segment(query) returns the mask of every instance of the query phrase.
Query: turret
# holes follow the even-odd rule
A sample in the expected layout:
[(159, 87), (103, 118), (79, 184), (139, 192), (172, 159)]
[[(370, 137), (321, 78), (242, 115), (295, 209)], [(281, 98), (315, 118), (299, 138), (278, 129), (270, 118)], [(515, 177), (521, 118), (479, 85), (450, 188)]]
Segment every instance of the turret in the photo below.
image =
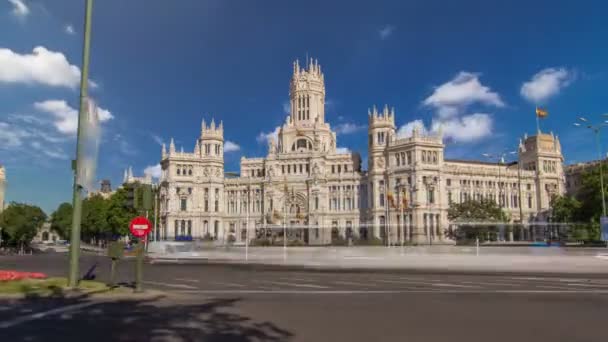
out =
[(217, 126), (213, 117), (208, 127), (205, 123), (205, 120), (202, 121), (201, 136), (197, 141), (195, 149), (200, 150), (198, 154), (203, 158), (216, 158), (223, 161), (223, 145), (224, 141), (223, 134), (223, 124), (222, 120)]
[(289, 121), (297, 126), (318, 122), (323, 124), (325, 113), (325, 93), (324, 78), (317, 60), (311, 58), (307, 63), (306, 69), (301, 69), (298, 61), (294, 61), (294, 66), (292, 78), (290, 86), (290, 110)]
[(162, 143), (161, 154), (162, 159), (164, 159), (166, 156), (166, 148), (165, 143)]
[(395, 134), (395, 112), (393, 107), (390, 111), (386, 104), (380, 113), (375, 105), (370, 109), (368, 109), (368, 151), (369, 149), (368, 166), (369, 170), (383, 168), (382, 163), (376, 162), (380, 159), (384, 159), (384, 152), (391, 139)]

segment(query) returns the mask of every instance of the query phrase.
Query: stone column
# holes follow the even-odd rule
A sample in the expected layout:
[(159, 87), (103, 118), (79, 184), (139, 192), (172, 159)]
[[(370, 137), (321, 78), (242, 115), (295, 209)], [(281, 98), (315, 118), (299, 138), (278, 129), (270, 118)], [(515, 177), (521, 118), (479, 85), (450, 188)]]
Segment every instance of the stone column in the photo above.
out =
[(443, 230), (441, 225), (440, 214), (436, 214), (435, 216), (436, 232), (436, 237), (438, 241), (443, 241)]

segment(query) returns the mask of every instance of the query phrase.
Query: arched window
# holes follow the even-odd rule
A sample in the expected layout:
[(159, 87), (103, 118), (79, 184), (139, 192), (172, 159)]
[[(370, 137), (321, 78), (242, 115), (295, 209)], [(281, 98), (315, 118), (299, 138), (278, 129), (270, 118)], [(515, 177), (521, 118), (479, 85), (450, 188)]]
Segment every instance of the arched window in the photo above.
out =
[(192, 173), (192, 169), (189, 169), (188, 171), (188, 175), (190, 175), (191, 177)]
[(297, 146), (298, 150), (300, 148), (307, 148), (308, 144), (307, 145), (307, 140), (303, 139), (299, 139), (297, 142)]
[(179, 167), (177, 170), (177, 175), (180, 175), (181, 174), (181, 170)]

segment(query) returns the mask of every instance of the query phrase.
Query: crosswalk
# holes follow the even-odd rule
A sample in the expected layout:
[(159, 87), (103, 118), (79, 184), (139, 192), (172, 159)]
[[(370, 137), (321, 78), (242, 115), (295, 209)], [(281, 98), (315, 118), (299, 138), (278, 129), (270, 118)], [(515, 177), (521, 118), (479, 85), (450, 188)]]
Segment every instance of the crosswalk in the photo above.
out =
[(452, 293), (456, 292), (471, 293), (495, 292), (512, 293), (553, 293), (557, 292), (570, 293), (589, 293), (608, 294), (608, 279), (555, 278), (551, 277), (467, 276), (430, 276), (418, 275), (404, 276), (383, 274), (351, 275), (337, 274), (283, 275), (263, 274), (259, 277), (235, 277), (219, 280), (201, 278), (197, 280), (176, 278), (170, 282), (148, 281), (148, 285), (167, 291), (187, 293), (327, 293), (405, 293), (409, 292), (426, 293)]

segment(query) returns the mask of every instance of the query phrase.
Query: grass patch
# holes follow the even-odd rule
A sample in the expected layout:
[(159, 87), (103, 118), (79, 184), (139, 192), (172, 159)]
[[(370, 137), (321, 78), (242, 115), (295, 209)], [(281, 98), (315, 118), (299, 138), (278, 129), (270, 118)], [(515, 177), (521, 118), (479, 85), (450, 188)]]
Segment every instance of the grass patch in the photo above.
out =
[[(43, 296), (56, 296), (63, 295), (67, 289), (67, 278), (55, 277), (54, 278), (42, 279), (28, 279), (0, 282), (0, 294), (17, 294)], [(79, 290), (86, 292), (93, 292), (106, 290), (110, 289), (104, 283), (93, 281), (88, 281), (82, 280), (79, 284)]]

